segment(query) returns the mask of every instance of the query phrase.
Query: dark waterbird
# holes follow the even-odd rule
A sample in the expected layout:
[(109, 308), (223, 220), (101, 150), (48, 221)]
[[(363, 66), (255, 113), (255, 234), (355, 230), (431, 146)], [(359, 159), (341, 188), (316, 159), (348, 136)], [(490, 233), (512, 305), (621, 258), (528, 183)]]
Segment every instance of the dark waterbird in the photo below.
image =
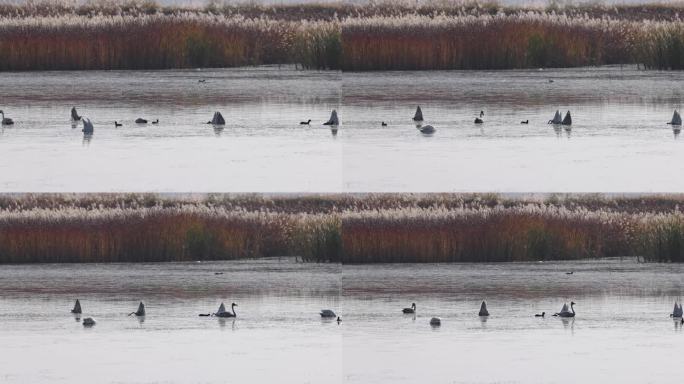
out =
[(95, 325), (96, 323), (96, 322), (92, 317), (88, 317), (82, 320), (84, 321), (82, 322), (83, 326), (87, 327), (91, 327)]
[(328, 121), (322, 124), (325, 125), (335, 126), (339, 125), (339, 119), (336, 110), (333, 110), (330, 117)]
[(84, 127), (82, 130), (82, 132), (86, 135), (90, 135), (94, 133), (94, 127), (89, 118), (83, 117), (82, 120)]
[(666, 124), (677, 126), (681, 126), (682, 124), (682, 120), (680, 115), (678, 111), (676, 109), (673, 114), (673, 116), (670, 122), (669, 122)]
[(218, 125), (225, 125), (225, 120), (220, 112), (215, 112), (211, 121), (207, 122), (207, 124)]
[(145, 316), (145, 307), (143, 303), (144, 302), (140, 302), (137, 311), (133, 312), (130, 313), (129, 316), (133, 315), (138, 316)]
[(574, 307), (575, 303), (571, 301), (570, 305), (570, 309), (573, 311), (569, 311), (568, 308), (567, 304), (564, 304), (560, 312), (554, 314), (553, 316), (562, 317), (564, 318), (575, 317), (575, 312)]
[(545, 312), (540, 313), (542, 314), (535, 314), (535, 317), (545, 317)]
[(338, 324), (340, 324), (342, 320), (341, 321), (341, 317), (338, 316), (336, 321), (337, 321)]
[(548, 121), (548, 124), (561, 124), (562, 122), (562, 117), (559, 111), (560, 110), (557, 110), (553, 118), (553, 119)]
[(434, 126), (428, 125), (424, 126), (421, 126), (419, 129), (420, 132), (427, 135), (432, 134), (437, 130), (433, 127)]
[(4, 125), (13, 125), (14, 123), (14, 121), (10, 118), (5, 117), (4, 111), (0, 110), (0, 115), (2, 116), (1, 120), (1, 124)]
[(422, 111), (419, 105), (417, 108), (413, 118), (414, 121), (424, 121)]
[(73, 309), (72, 308), (71, 313), (76, 314), (81, 314), (82, 312), (81, 305), (79, 299), (76, 299)]
[(116, 127), (120, 127), (124, 125), (121, 123), (116, 122), (118, 121), (114, 121), (115, 128)]
[(329, 309), (323, 309), (322, 311), (321, 309), (320, 316), (323, 318), (333, 318), (337, 317), (337, 316), (334, 311), (333, 311)]
[(481, 304), (481, 307), (478, 314), (480, 316), (489, 316), (489, 313), (487, 307), (486, 302), (483, 300)]
[(152, 124), (156, 125), (159, 124), (159, 119), (154, 120), (156, 121), (152, 121)]
[(561, 123), (562, 125), (566, 125), (567, 126), (572, 125), (572, 120), (570, 111), (568, 110), (566, 114)]
[(383, 120), (381, 123), (381, 126), (385, 127), (389, 125), (385, 122)]
[(137, 118), (135, 121), (135, 123), (140, 124), (147, 124), (148, 122), (148, 120), (141, 118)]
[(526, 120), (524, 121), (519, 122), (522, 124), (529, 124), (529, 120)]
[(574, 271), (570, 271), (565, 273), (567, 274), (565, 275), (573, 275), (574, 273)]
[(232, 313), (227, 311), (226, 310), (223, 302), (221, 304), (218, 310), (214, 315), (218, 317), (226, 318), (231, 317), (236, 317), (235, 309), (234, 309), (237, 305), (236, 303), (232, 303), (231, 307)]
[(312, 120), (310, 118), (309, 120), (300, 122), (300, 125), (310, 125), (310, 124)]
[(483, 122), (483, 120), (479, 118), (475, 118), (474, 123), (477, 124), (482, 124)]
[(413, 302), (410, 308), (405, 308), (401, 311), (405, 314), (414, 314), (416, 311), (416, 304), (414, 303)]
[(75, 107), (72, 107), (71, 112), (71, 120), (75, 122), (78, 121), (80, 121), (82, 117), (78, 115), (77, 111)]

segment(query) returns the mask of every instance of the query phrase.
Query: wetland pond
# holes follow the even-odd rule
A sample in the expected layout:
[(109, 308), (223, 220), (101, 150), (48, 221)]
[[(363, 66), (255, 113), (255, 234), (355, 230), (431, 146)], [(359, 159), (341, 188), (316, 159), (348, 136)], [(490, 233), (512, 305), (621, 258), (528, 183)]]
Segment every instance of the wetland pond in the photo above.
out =
[[(107, 378), (105, 382), (186, 383), (265, 382), (302, 383), (423, 383), (478, 383), (511, 382), (540, 383), (613, 382), (632, 383), (678, 381), (684, 332), (678, 321), (669, 318), (675, 300), (681, 301), (684, 265), (639, 263), (632, 259), (612, 259), (593, 261), (493, 264), (419, 264), (355, 265), (298, 263), (292, 258), (270, 258), (244, 261), (152, 264), (63, 264), (7, 265), (0, 269), (0, 370), (2, 383), (89, 383), (93, 377)], [(236, 320), (197, 316), (217, 309), (219, 302), (238, 303)], [(69, 311), (75, 298), (80, 298), (84, 317), (93, 316), (98, 324), (85, 329)], [(549, 316), (570, 300), (575, 302), (576, 318), (562, 319)], [(341, 324), (320, 319), (319, 309), (332, 308), (342, 319)], [(143, 320), (129, 315), (143, 299), (148, 314)], [(477, 314), (482, 299), (488, 300), (490, 318), (479, 318)], [(431, 316), (441, 316), (442, 326), (435, 329), (428, 324)], [(417, 304), (416, 316), (401, 314), (413, 301)], [(546, 318), (533, 317), (544, 310)]]

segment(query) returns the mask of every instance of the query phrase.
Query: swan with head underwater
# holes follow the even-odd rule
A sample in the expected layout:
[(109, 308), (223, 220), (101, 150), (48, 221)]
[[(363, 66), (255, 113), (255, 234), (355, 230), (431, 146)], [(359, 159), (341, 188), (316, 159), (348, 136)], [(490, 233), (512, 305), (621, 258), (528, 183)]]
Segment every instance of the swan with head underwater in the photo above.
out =
[(339, 120), (338, 115), (336, 110), (332, 110), (331, 115), (328, 121), (324, 123), (323, 124), (323, 125), (336, 127), (337, 126), (339, 125)]

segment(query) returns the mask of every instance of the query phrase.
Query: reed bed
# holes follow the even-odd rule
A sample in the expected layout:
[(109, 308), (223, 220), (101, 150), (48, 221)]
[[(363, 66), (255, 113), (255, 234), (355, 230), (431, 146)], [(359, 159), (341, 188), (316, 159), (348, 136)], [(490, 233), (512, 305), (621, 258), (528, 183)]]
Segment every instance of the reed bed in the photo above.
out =
[(684, 8), (680, 5), (551, 5), (547, 7), (506, 7), (494, 2), (483, 3), (464, 1), (402, 2), (372, 2), (366, 5), (340, 3), (275, 5), (241, 4), (213, 1), (202, 7), (182, 6), (164, 7), (153, 1), (111, 1), (28, 2), (24, 4), (0, 4), (0, 70), (123, 69), (148, 69), (240, 66), (270, 64), (293, 64), (309, 69), (380, 70), (451, 69), (496, 69), (579, 66), (613, 64), (643, 64), (646, 69), (682, 69), (684, 36), (680, 15)]
[(495, 69), (581, 66), (626, 63), (633, 63), (633, 42), (637, 37), (637, 30), (633, 23), (607, 19), (598, 19), (581, 16), (573, 17), (562, 14), (525, 12), (510, 15), (501, 12), (494, 15), (420, 16), (378, 17), (350, 19), (344, 21), (342, 38), (344, 53), (342, 69), (351, 71), (388, 69), (407, 70), (440, 69)]
[(45, 16), (25, 18), (9, 17), (0, 18), (0, 70), (77, 70), (100, 69), (152, 69), (208, 67), (229, 67), (251, 65), (296, 63), (306, 68), (333, 69), (338, 65), (339, 46), (329, 42), (337, 40), (338, 30), (336, 22), (295, 22), (274, 20), (265, 18), (246, 18), (240, 15), (228, 16), (189, 12), (169, 15), (161, 14), (145, 15)]
[(143, 262), (238, 259), (277, 256), (294, 256), (309, 262), (371, 263), (396, 262), (492, 262), (566, 260), (620, 256), (638, 256), (650, 261), (683, 262), (684, 255), (684, 195), (636, 197), (610, 197), (591, 195), (520, 196), (431, 194), (407, 195), (320, 195), (298, 196), (276, 195), (4, 195), (0, 196), (0, 263), (65, 262)]

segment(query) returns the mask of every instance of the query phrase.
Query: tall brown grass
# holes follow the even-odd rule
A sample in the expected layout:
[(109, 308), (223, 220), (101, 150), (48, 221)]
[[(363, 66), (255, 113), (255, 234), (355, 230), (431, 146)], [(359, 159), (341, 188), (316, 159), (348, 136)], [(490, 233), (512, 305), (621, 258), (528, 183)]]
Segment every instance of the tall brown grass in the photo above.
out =
[[(239, 15), (231, 16), (191, 13), (180, 13), (171, 15), (157, 14), (149, 15), (75, 16), (71, 15), (22, 18), (8, 17), (0, 18), (0, 70), (152, 69), (202, 67), (226, 67), (267, 64), (297, 63), (307, 68), (335, 69), (340, 48), (327, 42), (328, 38), (335, 40), (338, 33), (335, 22), (293, 22), (259, 18), (249, 19)], [(303, 50), (302, 41), (309, 42)]]
[(494, 69), (583, 66), (634, 62), (632, 44), (637, 31), (631, 23), (611, 20), (532, 12), (509, 15), (501, 13), (493, 15), (417, 16), (382, 17), (347, 19), (343, 24), (343, 69), (352, 71), (389, 69), (406, 70), (439, 69)]
[(640, 256), (650, 261), (684, 262), (684, 195), (633, 197), (611, 197), (591, 195), (522, 196), (430, 194), (330, 195), (289, 196), (285, 195), (114, 195), (0, 195), (0, 263), (59, 262), (116, 262), (222, 260), (276, 256), (296, 256), (306, 261), (356, 263), (399, 262), (471, 262), (565, 260), (614, 256)]
[(680, 5), (550, 5), (546, 7), (521, 7), (503, 6), (495, 2), (445, 1), (420, 2), (373, 2), (363, 5), (342, 3), (324, 4), (259, 5), (212, 2), (204, 6), (163, 6), (148, 0), (104, 1), (43, 1), (0, 5), (0, 70), (83, 69), (144, 69), (241, 66), (267, 64), (297, 64), (304, 68), (358, 70), (453, 69), (494, 69), (580, 66), (610, 64), (643, 64), (648, 69), (682, 69), (682, 22), (679, 17), (684, 8)]

